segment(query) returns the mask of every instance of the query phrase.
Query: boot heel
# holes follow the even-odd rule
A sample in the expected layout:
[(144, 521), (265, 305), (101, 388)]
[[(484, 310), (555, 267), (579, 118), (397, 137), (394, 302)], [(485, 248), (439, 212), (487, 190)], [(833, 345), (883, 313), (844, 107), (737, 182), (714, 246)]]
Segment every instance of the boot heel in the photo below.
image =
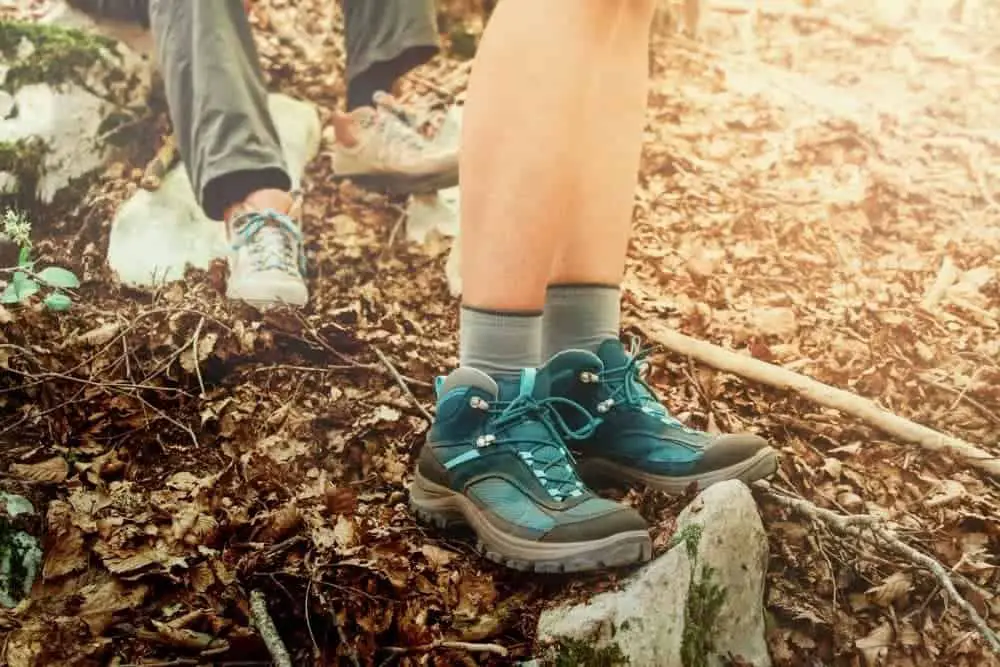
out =
[(414, 514), (422, 521), (440, 528), (445, 529), (468, 525), (461, 511), (457, 498), (458, 494), (451, 490), (424, 479), (418, 471), (410, 488), (410, 494), (409, 505)]

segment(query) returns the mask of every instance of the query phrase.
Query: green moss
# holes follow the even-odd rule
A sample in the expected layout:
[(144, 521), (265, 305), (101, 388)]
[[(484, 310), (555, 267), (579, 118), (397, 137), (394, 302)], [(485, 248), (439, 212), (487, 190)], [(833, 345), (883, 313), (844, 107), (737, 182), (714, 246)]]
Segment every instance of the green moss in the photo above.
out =
[(690, 584), (685, 609), (685, 619), (681, 650), (682, 664), (686, 667), (707, 667), (709, 663), (708, 659), (714, 648), (714, 636), (715, 624), (725, 599), (725, 590), (714, 581), (715, 571), (710, 567), (705, 566), (701, 570), (699, 578)]
[[(0, 54), (9, 69), (2, 85), (3, 90), (12, 91), (27, 84), (40, 83), (60, 84), (69, 81), (83, 81), (83, 74), (107, 52), (114, 52), (116, 42), (105, 37), (89, 34), (79, 30), (17, 21), (0, 21)], [(31, 46), (26, 57), (19, 58), (19, 52), (26, 41)]]
[(15, 606), (19, 600), (29, 592), (38, 570), (42, 554), (35, 539), (13, 525), (11, 519), (21, 513), (33, 510), (28, 502), (22, 498), (0, 493), (0, 502), (5, 503), (5, 508), (0, 508), (0, 604), (9, 607)]
[(554, 656), (551, 663), (554, 667), (618, 667), (629, 664), (627, 657), (623, 655), (617, 644), (608, 644), (601, 646), (588, 642), (567, 638), (563, 638), (552, 647)]
[(715, 572), (713, 568), (704, 565), (699, 571), (697, 560), (698, 549), (702, 535), (702, 525), (690, 524), (673, 536), (670, 547), (678, 546), (683, 543), (689, 560), (691, 576), (685, 608), (685, 615), (681, 649), (682, 664), (686, 667), (706, 667), (709, 663), (708, 659), (714, 649), (714, 635), (715, 625), (725, 599), (725, 590), (715, 582)]
[(686, 526), (680, 531), (672, 536), (669, 548), (673, 548), (680, 544), (684, 544), (689, 560), (694, 564), (697, 557), (697, 552), (703, 530), (702, 526), (697, 524), (691, 524)]

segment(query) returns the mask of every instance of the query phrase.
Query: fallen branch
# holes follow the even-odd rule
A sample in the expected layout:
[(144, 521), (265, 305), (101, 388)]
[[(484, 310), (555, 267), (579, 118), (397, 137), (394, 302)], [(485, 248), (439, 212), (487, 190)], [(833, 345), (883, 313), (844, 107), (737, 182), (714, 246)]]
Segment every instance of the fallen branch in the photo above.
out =
[(256, 589), (251, 592), (250, 598), (251, 614), (253, 623), (260, 633), (277, 667), (292, 667), (292, 662), (289, 654), (268, 612), (266, 598), (262, 591)]
[(865, 541), (874, 546), (883, 545), (898, 556), (907, 560), (915, 566), (930, 572), (952, 600), (965, 612), (992, 651), (1000, 656), (1000, 639), (976, 610), (956, 589), (950, 572), (939, 562), (904, 542), (897, 536), (879, 519), (871, 515), (842, 515), (817, 506), (807, 500), (792, 497), (776, 491), (766, 483), (755, 483), (756, 488), (764, 489), (768, 498), (817, 522), (822, 523), (840, 534)]
[(506, 648), (498, 644), (486, 643), (477, 643), (458, 641), (437, 640), (431, 643), (410, 647), (396, 647), (390, 646), (383, 649), (394, 655), (401, 655), (410, 653), (427, 652), (439, 649), (459, 650), (474, 653), (489, 653), (505, 657), (509, 656)]
[(372, 346), (375, 353), (404, 392), (412, 401), (430, 423), (434, 421), (433, 417), (429, 412), (417, 399), (405, 381), (403, 377), (393, 365), (388, 358), (378, 347)]
[(863, 420), (889, 434), (928, 450), (949, 452), (993, 476), (1000, 477), (1000, 459), (986, 451), (959, 438), (942, 433), (885, 410), (870, 400), (847, 391), (830, 386), (790, 370), (687, 336), (656, 323), (646, 323), (639, 326), (650, 339), (677, 353), (691, 357), (702, 363), (772, 387), (794, 391), (806, 398), (826, 407), (833, 408)]

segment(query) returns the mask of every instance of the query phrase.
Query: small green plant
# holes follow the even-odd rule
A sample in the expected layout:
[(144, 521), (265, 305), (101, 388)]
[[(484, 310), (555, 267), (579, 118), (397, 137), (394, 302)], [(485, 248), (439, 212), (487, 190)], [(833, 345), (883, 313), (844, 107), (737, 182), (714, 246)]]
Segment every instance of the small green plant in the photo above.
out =
[(18, 263), (16, 268), (2, 270), (11, 276), (6, 288), (0, 295), (0, 304), (13, 304), (22, 303), (45, 288), (47, 292), (43, 301), (46, 307), (54, 311), (65, 311), (71, 307), (72, 299), (64, 290), (79, 287), (80, 281), (73, 272), (59, 267), (51, 266), (36, 272), (34, 262), (31, 257), (30, 221), (20, 212), (8, 208), (0, 219), (0, 226), (4, 235), (19, 248)]

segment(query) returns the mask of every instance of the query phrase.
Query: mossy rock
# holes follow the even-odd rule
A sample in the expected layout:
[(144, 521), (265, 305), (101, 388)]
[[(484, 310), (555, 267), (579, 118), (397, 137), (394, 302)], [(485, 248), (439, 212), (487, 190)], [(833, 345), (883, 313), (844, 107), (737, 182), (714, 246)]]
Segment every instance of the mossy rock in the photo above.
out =
[(114, 56), (117, 46), (114, 41), (102, 36), (89, 34), (80, 30), (18, 21), (0, 21), (0, 54), (8, 69), (0, 87), (10, 93), (26, 85), (41, 83), (56, 85), (68, 82), (83, 83), (87, 78), (87, 73), (97, 64)]
[(116, 143), (119, 128), (130, 128), (146, 111), (151, 71), (148, 61), (113, 39), (74, 27), (13, 21), (0, 21), (0, 157), (0, 205), (34, 210), (37, 204), (51, 205), (57, 196), (80, 190), (102, 166)]
[(0, 604), (13, 608), (18, 602), (29, 594), (42, 562), (43, 553), (36, 538), (22, 529), (23, 517), (36, 515), (31, 502), (21, 496), (0, 492)]

